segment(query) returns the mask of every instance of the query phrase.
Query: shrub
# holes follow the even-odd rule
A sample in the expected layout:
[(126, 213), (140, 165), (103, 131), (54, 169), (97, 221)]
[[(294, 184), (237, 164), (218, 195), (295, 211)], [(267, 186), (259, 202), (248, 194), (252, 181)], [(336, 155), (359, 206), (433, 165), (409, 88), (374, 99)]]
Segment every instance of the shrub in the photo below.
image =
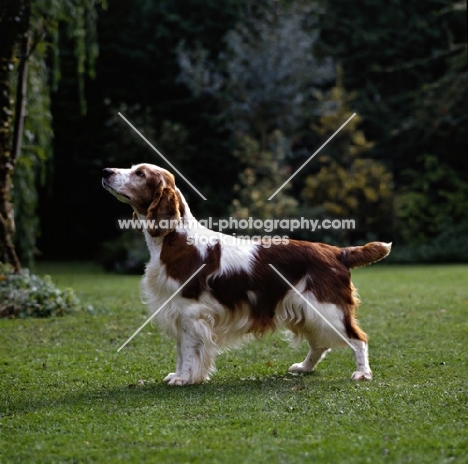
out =
[(141, 275), (144, 271), (145, 265), (149, 260), (149, 255), (146, 243), (142, 233), (135, 231), (128, 230), (123, 232), (118, 238), (104, 243), (99, 260), (105, 270), (125, 274), (136, 274)]
[(72, 289), (61, 290), (56, 287), (49, 276), (42, 277), (32, 274), (26, 269), (19, 274), (15, 274), (12, 267), (7, 264), (0, 263), (0, 318), (8, 317), (13, 318), (40, 317), (61, 316), (67, 313), (77, 310), (82, 309), (82, 305)]
[(400, 246), (396, 243), (389, 257), (389, 262), (412, 263), (464, 263), (468, 262), (468, 242), (466, 239), (468, 228), (468, 220), (461, 221), (457, 224), (451, 218), (447, 218), (439, 224), (437, 235), (433, 238), (429, 240), (421, 241), (422, 243)]

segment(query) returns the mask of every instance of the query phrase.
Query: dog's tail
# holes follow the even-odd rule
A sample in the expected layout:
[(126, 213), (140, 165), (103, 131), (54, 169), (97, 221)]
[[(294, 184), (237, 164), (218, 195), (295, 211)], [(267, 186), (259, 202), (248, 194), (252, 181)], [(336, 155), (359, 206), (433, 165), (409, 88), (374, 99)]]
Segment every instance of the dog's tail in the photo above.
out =
[(388, 256), (391, 250), (392, 243), (376, 242), (370, 242), (363, 246), (342, 248), (340, 252), (339, 259), (344, 265), (350, 269), (365, 266), (381, 260)]

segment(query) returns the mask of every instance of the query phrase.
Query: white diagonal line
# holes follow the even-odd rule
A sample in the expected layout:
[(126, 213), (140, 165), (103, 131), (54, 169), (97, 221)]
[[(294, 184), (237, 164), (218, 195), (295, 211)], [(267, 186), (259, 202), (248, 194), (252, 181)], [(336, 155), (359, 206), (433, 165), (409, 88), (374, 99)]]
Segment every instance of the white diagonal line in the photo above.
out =
[(306, 164), (315, 156), (329, 143), (332, 138), (336, 136), (349, 121), (356, 116), (356, 113), (353, 113), (353, 115), (349, 117), (347, 121), (338, 129), (335, 132), (318, 150), (299, 167), (281, 186), (276, 190), (274, 194), (269, 197), (268, 200), (270, 200), (289, 182), (296, 176), (301, 169), (303, 169)]
[(138, 129), (133, 125), (119, 112), (118, 115), (137, 133), (153, 150), (157, 153), (177, 172), (180, 177), (182, 177), (203, 200), (207, 200), (193, 184), (174, 166), (157, 148), (152, 145), (150, 141), (144, 137)]
[(292, 289), (326, 322), (353, 350), (353, 351), (357, 351), (356, 349), (347, 338), (342, 335), (328, 320), (328, 319), (321, 314), (301, 293), (271, 264), (268, 264)]
[(193, 278), (199, 273), (202, 268), (206, 266), (206, 264), (203, 264), (180, 288), (157, 309), (143, 324), (139, 329), (137, 329), (133, 335), (116, 351), (120, 352), (142, 329), (162, 310), (165, 305), (171, 301)]

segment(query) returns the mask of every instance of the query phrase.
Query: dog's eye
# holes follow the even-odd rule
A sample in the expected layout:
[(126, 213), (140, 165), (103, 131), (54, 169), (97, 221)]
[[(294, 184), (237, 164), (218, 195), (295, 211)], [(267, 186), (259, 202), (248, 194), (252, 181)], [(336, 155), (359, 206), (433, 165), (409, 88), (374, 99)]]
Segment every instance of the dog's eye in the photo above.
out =
[(142, 170), (139, 170), (135, 171), (135, 174), (139, 177), (144, 178), (145, 176), (143, 171)]

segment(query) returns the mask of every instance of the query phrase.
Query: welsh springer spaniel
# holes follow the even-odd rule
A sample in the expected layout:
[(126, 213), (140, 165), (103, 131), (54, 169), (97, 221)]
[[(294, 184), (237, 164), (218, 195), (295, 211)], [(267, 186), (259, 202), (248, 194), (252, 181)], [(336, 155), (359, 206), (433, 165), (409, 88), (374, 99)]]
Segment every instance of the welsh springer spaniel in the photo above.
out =
[[(371, 380), (372, 374), (368, 360), (367, 336), (358, 325), (355, 316), (359, 301), (350, 278), (350, 269), (367, 265), (384, 258), (389, 254), (392, 245), (379, 242), (368, 243), (364, 246), (340, 248), (324, 244), (293, 240), (269, 247), (254, 242), (238, 244), (233, 237), (209, 230), (195, 220), (171, 173), (155, 165), (140, 164), (128, 169), (107, 168), (103, 170), (102, 186), (121, 201), (130, 205), (138, 219), (146, 221), (148, 227), (143, 231), (151, 255), (142, 283), (142, 293), (152, 315), (204, 264), (203, 268), (155, 317), (160, 327), (177, 342), (177, 363), (175, 372), (166, 376), (164, 381), (171, 385), (197, 384), (208, 380), (215, 370), (214, 360), (220, 350), (237, 344), (249, 334), (259, 336), (282, 325), (291, 331), (295, 342), (308, 341), (309, 351), (304, 361), (290, 366), (289, 372), (311, 372), (332, 347), (343, 346), (345, 341), (354, 349), (357, 370), (351, 375), (353, 380)], [(278, 272), (299, 291), (294, 291)], [(193, 240), (203, 235), (207, 240)]]

